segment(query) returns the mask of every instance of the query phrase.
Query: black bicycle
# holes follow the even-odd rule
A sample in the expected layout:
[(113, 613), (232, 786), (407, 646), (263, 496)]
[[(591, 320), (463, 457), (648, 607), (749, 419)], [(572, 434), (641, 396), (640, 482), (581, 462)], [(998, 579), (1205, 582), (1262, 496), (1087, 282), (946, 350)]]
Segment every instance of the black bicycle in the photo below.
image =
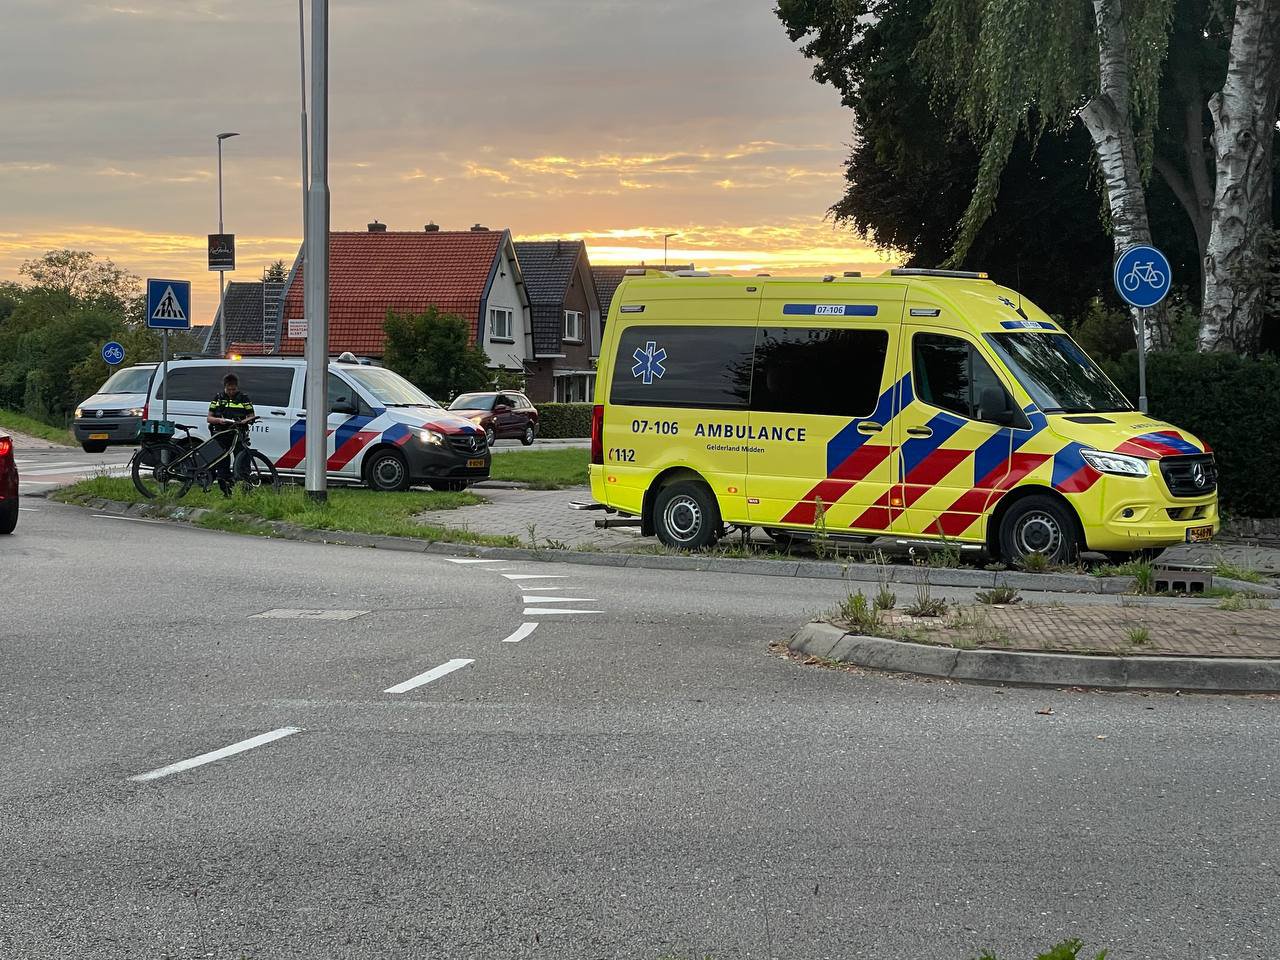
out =
[[(245, 432), (237, 427), (215, 433), (204, 443), (192, 443), (191, 433), (195, 428), (188, 425), (173, 423), (172, 428), (186, 432), (186, 443), (180, 443), (155, 433), (145, 435), (131, 463), (131, 473), (134, 486), (144, 496), (152, 499), (163, 496), (183, 498), (193, 484), (198, 484), (206, 493), (218, 479), (219, 468), (227, 461), (231, 462), (232, 483), (246, 490), (265, 488), (279, 490), (279, 479), (275, 467), (265, 455), (251, 448)], [(219, 438), (231, 434), (231, 443), (224, 447)], [(223, 480), (224, 493), (232, 492)], [(257, 417), (242, 421), (246, 426)]]

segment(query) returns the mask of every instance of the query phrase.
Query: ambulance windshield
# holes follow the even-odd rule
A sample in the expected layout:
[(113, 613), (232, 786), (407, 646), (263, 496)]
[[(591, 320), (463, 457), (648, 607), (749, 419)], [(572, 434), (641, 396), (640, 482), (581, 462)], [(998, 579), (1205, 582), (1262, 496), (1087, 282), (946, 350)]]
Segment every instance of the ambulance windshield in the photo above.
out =
[(986, 335), (987, 340), (1043, 413), (1080, 413), (1129, 411), (1134, 408), (1094, 362), (1066, 334), (1007, 333)]

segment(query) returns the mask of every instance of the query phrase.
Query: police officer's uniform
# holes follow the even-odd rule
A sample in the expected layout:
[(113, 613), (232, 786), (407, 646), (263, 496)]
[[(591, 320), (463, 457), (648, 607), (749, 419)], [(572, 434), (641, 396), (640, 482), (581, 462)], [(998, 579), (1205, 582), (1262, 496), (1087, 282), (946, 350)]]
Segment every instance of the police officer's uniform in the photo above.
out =
[[(211, 401), (208, 412), (211, 417), (227, 419), (238, 421), (254, 415), (253, 403), (247, 394), (238, 390), (234, 399), (222, 391)], [(224, 450), (229, 449), (233, 439), (227, 427), (220, 425), (210, 425), (210, 430)], [(230, 483), (232, 476), (230, 458), (225, 458), (219, 464), (216, 472), (221, 483)], [(243, 431), (248, 428), (239, 428)]]

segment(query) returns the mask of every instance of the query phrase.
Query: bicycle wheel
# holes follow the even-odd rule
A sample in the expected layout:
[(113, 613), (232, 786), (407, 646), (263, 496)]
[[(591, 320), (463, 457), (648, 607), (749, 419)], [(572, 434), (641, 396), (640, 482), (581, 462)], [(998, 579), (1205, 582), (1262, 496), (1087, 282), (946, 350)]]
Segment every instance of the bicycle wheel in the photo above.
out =
[(162, 496), (184, 497), (192, 484), (191, 459), (183, 460), (186, 450), (174, 442), (161, 442), (141, 447), (132, 460), (131, 471), (133, 484), (140, 494), (150, 499)]
[(250, 491), (260, 489), (269, 489), (276, 492), (279, 488), (279, 481), (276, 469), (270, 460), (261, 452), (250, 450), (243, 450), (236, 456), (235, 469), (235, 477), (242, 490)]

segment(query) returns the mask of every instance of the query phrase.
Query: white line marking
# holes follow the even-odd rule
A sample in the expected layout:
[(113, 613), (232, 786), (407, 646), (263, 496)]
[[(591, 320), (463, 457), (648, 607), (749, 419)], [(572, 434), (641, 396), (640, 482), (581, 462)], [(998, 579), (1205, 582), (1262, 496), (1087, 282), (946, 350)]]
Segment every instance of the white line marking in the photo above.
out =
[(554, 597), (531, 596), (522, 598), (525, 603), (554, 603), (583, 602), (599, 602), (598, 598), (566, 597)]
[(109, 515), (91, 515), (95, 518), (117, 520), (132, 522), (139, 522), (151, 524), (163, 524), (165, 521), (140, 518)]
[(129, 778), (132, 782), (143, 782), (157, 779), (200, 766), (258, 747), (300, 732), (302, 728), (284, 727), (207, 753)]
[(526, 608), (523, 612), (523, 616), (560, 615), (587, 614), (598, 614), (604, 612), (600, 610), (590, 610), (547, 608)]
[(41, 512), (35, 508), (23, 507), (19, 507), (19, 512)]
[(507, 579), (515, 581), (534, 579), (565, 579), (568, 575), (542, 575), (520, 574), (502, 574)]
[(532, 587), (520, 585), (521, 590), (527, 592), (545, 592), (560, 591), (566, 588), (556, 587)]
[(469, 558), (443, 558), (448, 562), (456, 564), (488, 564), (510, 562), (505, 560), (493, 559)]
[(14, 462), (20, 466), (31, 464), (35, 470), (71, 467), (85, 467), (86, 465), (76, 462), (57, 462), (47, 463), (32, 459), (18, 459)]
[(536, 629), (538, 625), (536, 622), (525, 622), (516, 631), (502, 641), (505, 643), (517, 643), (531, 635)]
[(383, 692), (393, 694), (403, 693), (440, 678), (454, 671), (474, 663), (474, 659), (452, 659), (444, 664), (387, 689)]

